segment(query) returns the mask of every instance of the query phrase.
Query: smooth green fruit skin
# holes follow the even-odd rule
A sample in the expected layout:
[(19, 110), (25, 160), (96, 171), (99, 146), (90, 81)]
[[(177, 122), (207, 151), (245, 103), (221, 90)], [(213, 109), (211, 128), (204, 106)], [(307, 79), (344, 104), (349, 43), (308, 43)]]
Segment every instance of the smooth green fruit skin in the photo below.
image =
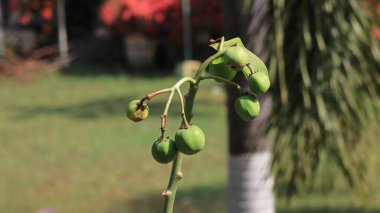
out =
[(176, 156), (178, 152), (177, 148), (176, 147), (175, 142), (171, 139), (165, 138), (167, 139), (161, 140), (159, 139), (153, 143), (151, 150), (152, 155), (154, 159), (158, 162), (162, 164), (165, 164), (170, 162), (173, 161)]
[(133, 121), (138, 122), (143, 120), (147, 118), (149, 113), (149, 107), (145, 105), (144, 107), (139, 109), (138, 106), (138, 105), (140, 102), (140, 100), (134, 100), (130, 102), (126, 111), (126, 113), (127, 117)]
[[(225, 64), (222, 59), (222, 57), (215, 59), (209, 66), (209, 70), (210, 74), (227, 80), (232, 80), (235, 76), (237, 72), (233, 69)], [(216, 79), (217, 82), (223, 82), (221, 81)]]
[(175, 143), (179, 151), (183, 153), (188, 155), (192, 155), (197, 153), (203, 149), (205, 145), (205, 136), (203, 132), (198, 126), (193, 125), (185, 129), (180, 129), (176, 132), (175, 139)]
[(246, 95), (245, 95), (236, 99), (234, 103), (235, 110), (239, 116), (241, 118), (246, 121), (249, 121), (255, 118), (259, 115), (260, 109), (260, 105), (257, 99), (254, 97)]
[(268, 70), (264, 62), (257, 56), (253, 53), (247, 49), (247, 52), (248, 50), (250, 56), (250, 60), (249, 64), (254, 73), (258, 72), (262, 72), (266, 74), (268, 77)]
[(268, 76), (269, 78), (268, 70), (264, 62), (258, 57), (253, 53), (247, 49), (246, 51), (248, 52), (250, 56), (249, 63), (247, 66), (243, 67), (242, 71), (245, 76), (247, 77), (252, 74), (259, 72), (261, 72)]
[(264, 93), (268, 90), (270, 86), (270, 82), (269, 78), (265, 73), (261, 72), (256, 72), (256, 73), (249, 75), (247, 78), (251, 91), (258, 95), (260, 95)]
[(234, 67), (235, 70), (241, 70), (245, 65), (249, 64), (250, 60), (250, 55), (248, 50), (244, 47), (238, 46), (234, 46), (232, 47), (228, 47), (223, 56), (224, 63), (227, 65)]

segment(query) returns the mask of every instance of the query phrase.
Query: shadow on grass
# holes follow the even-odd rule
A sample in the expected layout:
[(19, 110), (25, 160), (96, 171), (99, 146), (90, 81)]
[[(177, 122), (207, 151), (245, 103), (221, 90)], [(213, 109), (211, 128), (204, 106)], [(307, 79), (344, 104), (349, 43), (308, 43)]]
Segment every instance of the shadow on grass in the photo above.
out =
[[(224, 185), (218, 185), (220, 186), (201, 187), (197, 187), (190, 189), (186, 190), (182, 190), (181, 187), (178, 189), (176, 198), (175, 203), (174, 212), (189, 213), (216, 213), (225, 212), (226, 205), (225, 200), (226, 190)], [(153, 194), (149, 194), (141, 197), (130, 200), (124, 200), (116, 201), (112, 208), (108, 212), (120, 213), (124, 212), (143, 213), (153, 213), (162, 212), (163, 205), (164, 199), (159, 192)]]
[[(180, 187), (177, 192), (175, 203), (174, 212), (189, 213), (219, 213), (226, 212), (227, 205), (226, 202), (226, 187), (223, 185), (217, 185), (213, 186), (205, 186), (184, 190)], [(147, 194), (138, 198), (127, 200), (117, 200), (108, 212), (120, 213), (124, 212), (143, 213), (153, 213), (162, 212), (164, 200), (158, 191), (157, 193), (151, 194)], [(326, 207), (295, 208), (284, 209), (282, 208), (275, 211), (278, 213), (380, 213), (380, 209), (370, 210), (357, 208), (337, 207), (331, 207), (326, 206)]]
[[(15, 106), (9, 107), (19, 112), (13, 119), (20, 120), (29, 119), (41, 115), (53, 115), (55, 114), (60, 115), (67, 116), (79, 119), (95, 119), (101, 117), (125, 116), (125, 110), (130, 100), (135, 99), (127, 96), (117, 97), (108, 99), (98, 100), (91, 101), (76, 105), (62, 106), (35, 106), (31, 107)], [(166, 102), (166, 101), (153, 101), (149, 103), (150, 111), (150, 115), (156, 116), (160, 116), (162, 112)], [(180, 107), (178, 102), (173, 102), (170, 109), (170, 113), (173, 113), (179, 116), (180, 114)], [(209, 110), (197, 110), (197, 115), (207, 116), (213, 113)], [(206, 100), (201, 100), (200, 103), (205, 105), (216, 104), (214, 102)]]
[(93, 63), (76, 63), (72, 64), (68, 67), (60, 70), (60, 74), (66, 76), (74, 77), (109, 76), (128, 76), (132, 77), (155, 78), (161, 78), (164, 76), (171, 76), (174, 70), (168, 69), (155, 68), (145, 69), (130, 69), (132, 68), (126, 69), (122, 64), (108, 63), (97, 63), (91, 62)]
[(280, 210), (282, 209), (275, 211), (278, 213), (380, 213), (380, 210), (369, 210), (354, 208), (346, 208), (342, 207), (334, 208), (323, 207), (321, 208), (304, 208), (298, 209), (284, 210)]
[(94, 64), (93, 62), (92, 64), (86, 63), (75, 63), (73, 64), (72, 64), (66, 68), (60, 70), (60, 74), (66, 76), (77, 77), (98, 76), (103, 76), (107, 75), (112, 76), (119, 76), (127, 74), (120, 64), (100, 63)]

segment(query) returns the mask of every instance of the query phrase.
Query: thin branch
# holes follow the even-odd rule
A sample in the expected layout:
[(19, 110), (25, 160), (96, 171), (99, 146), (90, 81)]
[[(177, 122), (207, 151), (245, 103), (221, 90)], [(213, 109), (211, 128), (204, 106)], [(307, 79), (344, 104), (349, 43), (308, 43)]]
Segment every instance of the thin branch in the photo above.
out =
[(166, 123), (168, 111), (174, 95), (175, 91), (176, 90), (172, 89), (171, 90), (168, 100), (167, 100), (165, 108), (163, 113), (161, 117), (161, 139), (164, 139), (164, 134), (166, 130)]
[(240, 85), (236, 83), (220, 77), (216, 76), (211, 76), (211, 75), (209, 76), (205, 76), (198, 79), (202, 80), (211, 79), (222, 81), (225, 83), (230, 85), (236, 87), (237, 90), (241, 91), (241, 87)]
[(184, 126), (184, 128), (188, 128), (189, 127), (189, 123), (187, 121), (185, 114), (185, 110), (183, 97), (181, 92), (179, 88), (176, 88), (176, 90), (179, 96), (181, 107), (181, 114)]
[[(179, 90), (179, 88), (182, 84), (186, 82), (190, 82), (190, 87), (188, 92), (186, 96), (186, 101), (181, 100), (181, 105), (184, 105), (182, 114), (185, 122), (191, 122), (191, 115), (194, 101), (196, 93), (198, 89), (198, 85), (202, 74), (210, 63), (215, 59), (221, 56), (225, 52), (222, 50), (205, 60), (202, 64), (198, 70), (195, 78), (187, 77), (183, 78), (174, 85), (169, 98), (162, 118), (163, 120), (163, 131), (166, 123), (166, 117), (169, 106), (175, 90), (181, 97), (183, 96)], [(171, 173), (167, 189), (162, 193), (165, 198), (164, 207), (164, 213), (173, 213), (174, 203), (176, 193), (178, 186), (179, 181), (183, 178), (181, 170), (182, 155), (179, 151), (177, 156), (173, 161)]]
[(154, 97), (161, 94), (168, 92), (169, 92), (173, 89), (169, 88), (167, 88), (165, 89), (159, 90), (155, 92), (149, 94), (145, 96), (145, 97), (141, 99), (140, 104), (141, 106), (142, 104), (145, 100), (149, 100)]
[(221, 38), (220, 47), (219, 45), (219, 50), (218, 51), (224, 50), (223, 49), (223, 47), (225, 39), (224, 36)]

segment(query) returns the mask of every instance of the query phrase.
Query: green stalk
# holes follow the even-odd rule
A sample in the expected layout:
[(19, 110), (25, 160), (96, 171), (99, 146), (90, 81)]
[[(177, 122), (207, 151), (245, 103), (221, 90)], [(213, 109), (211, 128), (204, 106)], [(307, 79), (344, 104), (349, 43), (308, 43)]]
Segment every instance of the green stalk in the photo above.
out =
[(240, 91), (241, 91), (241, 87), (240, 85), (236, 83), (225, 79), (217, 76), (203, 76), (205, 77), (201, 77), (201, 80), (211, 79), (218, 80), (225, 83), (230, 85), (236, 87), (237, 90)]
[[(224, 54), (225, 50), (221, 50), (215, 54), (211, 56), (203, 62), (197, 72), (195, 78), (195, 82), (193, 78), (185, 77), (175, 84), (173, 88), (178, 88), (186, 81), (190, 82), (190, 86), (188, 92), (185, 96), (185, 116), (186, 120), (190, 123), (192, 116), (192, 111), (195, 98), (199, 85), (200, 81), (202, 80), (202, 76), (209, 64), (214, 60)], [(164, 207), (164, 213), (173, 213), (174, 201), (179, 182), (183, 177), (181, 169), (182, 159), (182, 154), (178, 152), (177, 156), (174, 160), (172, 166), (171, 173), (167, 189), (162, 193), (165, 198)]]
[(179, 151), (176, 157), (173, 162), (170, 178), (167, 189), (162, 193), (165, 198), (164, 213), (172, 213), (173, 211), (175, 197), (179, 182), (183, 177), (182, 174), (181, 169), (182, 159), (182, 155)]

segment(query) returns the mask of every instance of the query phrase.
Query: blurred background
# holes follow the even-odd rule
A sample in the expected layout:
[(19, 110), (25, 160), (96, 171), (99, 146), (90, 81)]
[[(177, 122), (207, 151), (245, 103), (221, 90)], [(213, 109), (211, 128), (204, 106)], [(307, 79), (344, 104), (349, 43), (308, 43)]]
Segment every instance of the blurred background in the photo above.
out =
[[(0, 0), (0, 212), (28, 212), (45, 213), (68, 212), (157, 212), (163, 202), (161, 192), (166, 187), (171, 166), (158, 164), (151, 158), (150, 147), (159, 136), (160, 118), (166, 99), (165, 95), (150, 101), (150, 117), (142, 123), (133, 123), (126, 119), (124, 110), (130, 100), (143, 98), (147, 93), (171, 86), (182, 76), (193, 75), (200, 63), (215, 52), (209, 46), (209, 40), (225, 35), (228, 39), (239, 36), (248, 47), (267, 63), (271, 74), (273, 107), (267, 108), (271, 113), (270, 124), (262, 131), (271, 138), (274, 157), (273, 172), (275, 180), (276, 212), (284, 213), (291, 212), (380, 212), (379, 156), (380, 86), (380, 3), (375, 0), (325, 0), (321, 1), (273, 0), (224, 1), (178, 0), (100, 0), (84, 1), (62, 0)], [(195, 156), (185, 156), (183, 164), (184, 178), (179, 187), (175, 208), (177, 212), (226, 212), (229, 144), (228, 122), (227, 94), (223, 85), (213, 81), (205, 81), (199, 91), (194, 109), (194, 121), (206, 132), (207, 144), (205, 150)], [(174, 100), (169, 116), (168, 134), (173, 136), (180, 122), (179, 100)], [(260, 46), (254, 38), (262, 38)]]

